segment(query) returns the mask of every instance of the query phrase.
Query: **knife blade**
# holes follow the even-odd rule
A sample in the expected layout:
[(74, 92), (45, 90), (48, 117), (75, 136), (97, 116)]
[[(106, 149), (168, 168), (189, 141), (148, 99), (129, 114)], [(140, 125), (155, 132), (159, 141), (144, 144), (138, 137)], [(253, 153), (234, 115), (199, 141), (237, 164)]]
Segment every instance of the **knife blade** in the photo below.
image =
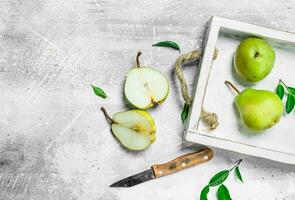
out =
[(187, 154), (179, 157), (166, 163), (160, 164), (156, 164), (152, 165), (150, 169), (144, 171), (134, 175), (128, 177), (118, 181), (110, 185), (110, 187), (131, 187), (138, 184), (157, 178), (177, 172), (182, 170), (208, 161), (212, 159), (213, 155), (213, 151), (209, 148), (206, 148), (199, 151)]

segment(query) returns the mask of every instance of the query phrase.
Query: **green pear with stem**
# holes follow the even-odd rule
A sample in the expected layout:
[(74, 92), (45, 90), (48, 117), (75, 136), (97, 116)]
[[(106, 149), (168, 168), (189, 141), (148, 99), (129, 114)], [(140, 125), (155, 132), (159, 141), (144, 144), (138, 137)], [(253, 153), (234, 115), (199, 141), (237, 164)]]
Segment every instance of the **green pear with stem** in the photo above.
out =
[(132, 110), (115, 113), (112, 118), (108, 114), (105, 108), (101, 107), (101, 111), (103, 112), (106, 119), (111, 125), (111, 129), (114, 135), (123, 146), (130, 150), (144, 150), (153, 143), (156, 139), (155, 133), (156, 129), (154, 121), (152, 117), (148, 112), (141, 110)]
[(235, 104), (240, 114), (241, 120), (246, 126), (252, 130), (257, 131), (261, 131), (270, 128), (279, 122), (283, 112), (283, 104), (281, 100), (277, 94), (271, 91), (265, 90), (258, 90), (251, 88), (246, 89), (241, 92), (229, 81), (224, 82), (233, 89), (238, 94), (235, 98)]
[(275, 59), (275, 52), (272, 46), (262, 39), (258, 38), (247, 38), (240, 43), (235, 53), (234, 58), (234, 66), (237, 73), (239, 75), (244, 79), (250, 82), (256, 82), (261, 80), (265, 78), (271, 71), (274, 65)]
[(162, 73), (155, 69), (150, 67), (141, 66), (139, 60), (139, 56), (143, 53), (138, 52), (136, 59), (136, 67), (134, 67), (128, 72), (124, 88), (124, 93), (126, 98), (130, 104), (139, 109), (145, 110), (154, 106), (155, 105), (163, 103), (167, 97), (169, 93), (169, 84), (167, 79)]

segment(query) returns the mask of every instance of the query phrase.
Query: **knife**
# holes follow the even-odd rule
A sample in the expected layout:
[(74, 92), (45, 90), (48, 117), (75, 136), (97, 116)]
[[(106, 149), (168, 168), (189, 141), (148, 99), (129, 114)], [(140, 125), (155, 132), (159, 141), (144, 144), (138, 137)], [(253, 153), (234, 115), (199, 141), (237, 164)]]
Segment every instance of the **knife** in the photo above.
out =
[(110, 185), (110, 187), (131, 187), (138, 184), (157, 178), (177, 172), (182, 170), (196, 165), (202, 163), (206, 162), (212, 159), (213, 155), (213, 151), (209, 148), (206, 148), (199, 151), (187, 154), (179, 157), (166, 163), (160, 164), (156, 164), (152, 165), (150, 169), (123, 179)]

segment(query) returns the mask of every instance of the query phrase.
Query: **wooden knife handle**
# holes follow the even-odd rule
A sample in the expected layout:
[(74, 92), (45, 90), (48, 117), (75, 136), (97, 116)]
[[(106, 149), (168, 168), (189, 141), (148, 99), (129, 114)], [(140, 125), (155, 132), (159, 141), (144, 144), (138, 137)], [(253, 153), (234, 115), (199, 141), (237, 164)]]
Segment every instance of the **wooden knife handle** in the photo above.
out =
[(206, 162), (212, 159), (213, 155), (213, 151), (209, 148), (205, 148), (197, 152), (192, 153), (181, 156), (173, 160), (163, 164), (156, 164), (152, 166), (153, 171), (156, 178), (171, 174), (172, 173), (177, 172), (201, 163)]

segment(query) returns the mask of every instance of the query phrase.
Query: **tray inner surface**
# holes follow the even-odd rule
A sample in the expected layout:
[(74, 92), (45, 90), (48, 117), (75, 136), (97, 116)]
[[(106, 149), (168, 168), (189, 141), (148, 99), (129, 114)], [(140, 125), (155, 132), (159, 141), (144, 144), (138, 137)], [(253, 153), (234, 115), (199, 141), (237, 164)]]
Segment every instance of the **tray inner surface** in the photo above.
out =
[[(218, 114), (220, 125), (215, 131), (208, 131), (208, 128), (200, 121), (196, 126), (198, 134), (206, 135), (224, 140), (227, 140), (247, 145), (255, 146), (280, 152), (295, 155), (295, 114), (293, 112), (288, 115), (284, 114), (278, 124), (268, 130), (258, 134), (244, 128), (240, 120), (239, 114), (234, 104), (235, 93), (223, 83), (225, 80), (229, 80), (235, 84), (240, 90), (250, 87), (261, 89), (268, 89), (274, 92), (280, 78), (286, 83), (294, 86), (295, 82), (295, 44), (285, 43), (275, 40), (267, 39), (269, 43), (271, 43), (275, 50), (276, 54), (276, 60), (275, 65), (270, 75), (260, 82), (253, 84), (242, 81), (237, 75), (233, 67), (233, 56), (235, 51), (241, 40), (252, 35), (237, 32), (225, 29), (220, 30), (216, 46), (219, 51), (218, 57), (213, 63), (211, 69), (205, 94), (203, 106), (209, 111), (212, 111)], [(284, 106), (285, 104), (286, 97), (284, 97)]]

